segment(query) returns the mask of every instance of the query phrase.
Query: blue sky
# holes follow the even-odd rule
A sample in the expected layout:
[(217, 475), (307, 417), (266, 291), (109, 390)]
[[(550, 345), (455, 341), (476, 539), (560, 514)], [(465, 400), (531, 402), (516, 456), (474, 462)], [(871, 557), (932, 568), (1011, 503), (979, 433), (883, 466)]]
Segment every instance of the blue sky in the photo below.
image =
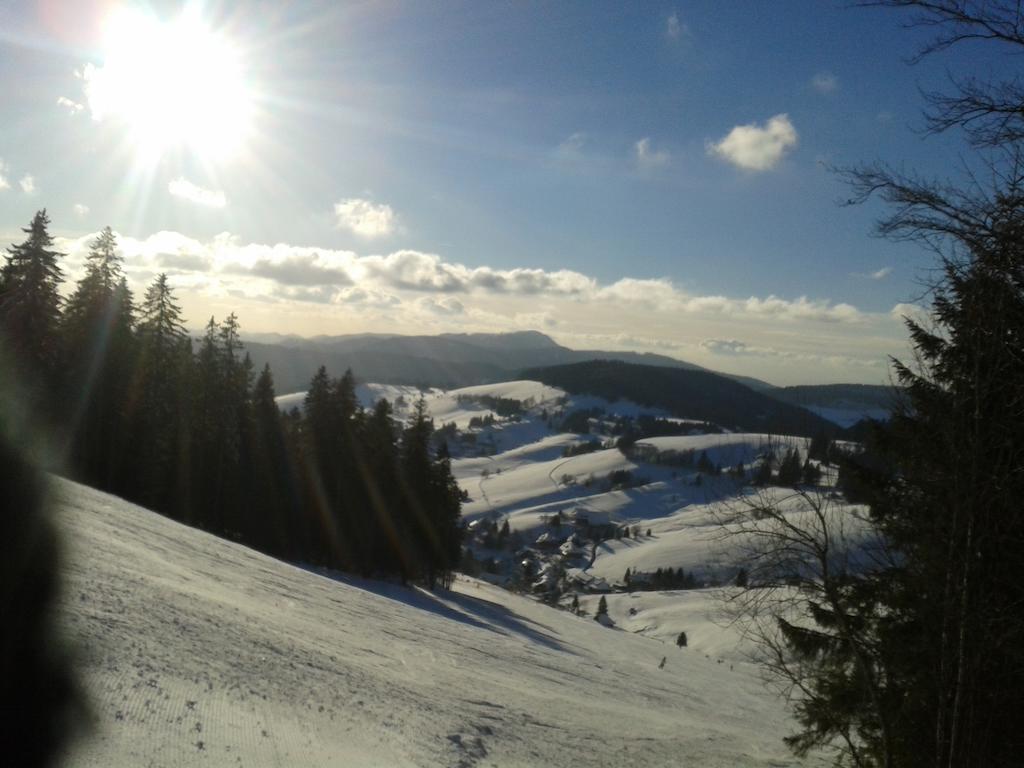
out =
[[(427, 332), (536, 328), (571, 346), (650, 350), (781, 383), (887, 380), (886, 355), (906, 352), (899, 315), (919, 297), (929, 255), (870, 237), (880, 206), (839, 207), (846, 190), (826, 166), (881, 160), (937, 176), (957, 174), (958, 138), (920, 136), (921, 89), (943, 88), (948, 72), (999, 73), (1012, 65), (990, 50), (963, 48), (910, 67), (905, 61), (928, 38), (900, 26), (906, 16), (827, 2), (690, 2), (677, 3), (419, 2), (189, 4), (195, 32), (161, 36), (116, 59), (110, 23), (126, 6), (112, 2), (6, 4), (0, 11), (0, 237), (9, 244), (38, 207), (47, 206), (74, 277), (89, 237), (108, 223), (119, 233), (133, 285), (139, 289), (159, 271), (169, 271), (193, 324), (237, 309), (245, 330), (308, 334), (366, 331)], [(167, 30), (183, 12), (177, 3), (134, 5), (151, 30)], [(140, 115), (140, 94), (125, 87), (124, 62), (129, 73), (151, 73), (158, 87), (141, 86), (150, 118)], [(159, 147), (152, 138), (155, 121), (165, 124)]]

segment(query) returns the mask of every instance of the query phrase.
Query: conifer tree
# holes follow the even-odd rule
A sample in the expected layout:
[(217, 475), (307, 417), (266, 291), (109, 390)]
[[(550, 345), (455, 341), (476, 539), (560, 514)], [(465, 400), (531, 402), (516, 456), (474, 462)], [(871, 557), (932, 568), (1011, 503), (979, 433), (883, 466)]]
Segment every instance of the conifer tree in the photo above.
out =
[(238, 502), (241, 437), (245, 426), (251, 377), (251, 363), (240, 357), (241, 345), (236, 316), (232, 313), (219, 327), (212, 316), (208, 323), (196, 357), (194, 385), (195, 394), (193, 444), (193, 476), (197, 490), (194, 500), (202, 524), (216, 532), (238, 535), (240, 523)]
[(128, 428), (125, 407), (128, 400), (128, 388), (135, 363), (134, 306), (122, 269), (122, 256), (118, 253), (116, 238), (110, 227), (106, 227), (90, 244), (84, 274), (68, 301), (61, 323), (64, 357), (65, 394), (70, 405), (71, 461), (83, 479), (107, 489), (124, 492), (123, 481), (135, 473), (129, 470), (132, 457), (126, 449)]
[(752, 484), (756, 486), (767, 486), (771, 481), (772, 476), (773, 456), (769, 453), (763, 456), (754, 473), (752, 480)]
[(405, 525), (412, 535), (407, 559), (415, 564), (415, 570), (408, 576), (421, 576), (431, 588), (441, 579), (443, 583), (449, 581), (451, 571), (457, 562), (461, 536), (459, 524), (461, 505), (461, 495), (450, 470), (450, 459), (444, 446), (436, 458), (432, 457), (430, 448), (433, 422), (427, 413), (425, 398), (421, 397), (416, 404), (409, 424), (403, 432), (399, 462), (399, 474), (402, 496), (399, 507)]
[(142, 503), (179, 518), (186, 503), (187, 468), (178, 456), (187, 453), (190, 398), (188, 393), (191, 358), (191, 344), (183, 324), (180, 307), (175, 299), (166, 274), (160, 274), (147, 289), (139, 308), (137, 362), (133, 375), (132, 390), (137, 393), (136, 407), (132, 413), (132, 450), (139, 458), (140, 472), (135, 488)]
[(715, 468), (713, 464), (710, 460), (705, 451), (702, 451), (697, 461), (696, 468), (703, 474), (711, 475), (715, 473)]
[(398, 573), (402, 571), (404, 550), (399, 544), (407, 534), (405, 522), (398, 513), (399, 498), (393, 481), (397, 470), (396, 429), (391, 406), (386, 399), (380, 399), (363, 423), (360, 442), (362, 448), (356, 455), (358, 474), (364, 485), (365, 508), (359, 512), (364, 521), (361, 527), (365, 530), (359, 568), (368, 575), (374, 572)]
[(63, 274), (58, 262), (63, 255), (52, 248), (53, 239), (48, 230), (50, 221), (44, 208), (35, 214), (29, 226), (22, 230), (27, 236), (24, 241), (9, 248), (0, 272), (0, 363), (16, 371), (21, 391), (26, 393), (29, 409), (34, 413), (54, 416), (58, 410), (55, 400), (61, 344), (59, 331), (62, 303), (59, 288)]
[(251, 478), (246, 515), (248, 541), (266, 552), (287, 557), (291, 551), (287, 527), (286, 511), (288, 507), (286, 486), (287, 464), (280, 414), (275, 398), (274, 381), (270, 366), (266, 364), (257, 379), (253, 389), (251, 429), (246, 434), (246, 454), (250, 463), (248, 474)]
[(802, 465), (800, 457), (799, 450), (795, 448), (791, 448), (787, 452), (783, 461), (780, 465), (777, 480), (779, 485), (790, 487), (797, 485), (800, 482), (802, 474)]

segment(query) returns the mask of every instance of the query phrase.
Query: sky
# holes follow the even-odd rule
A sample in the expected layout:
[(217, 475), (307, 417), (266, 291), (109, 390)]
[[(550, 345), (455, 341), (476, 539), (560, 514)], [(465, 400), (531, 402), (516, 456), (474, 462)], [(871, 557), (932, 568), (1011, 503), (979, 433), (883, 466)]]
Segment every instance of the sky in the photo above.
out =
[(917, 247), (872, 236), (882, 205), (843, 206), (850, 192), (830, 168), (880, 161), (936, 178), (954, 177), (965, 148), (956, 136), (923, 136), (921, 91), (946, 87), (950, 73), (999, 74), (1013, 66), (998, 50), (964, 47), (912, 65), (907, 61), (928, 38), (926, 31), (905, 28), (906, 15), (823, 0), (772, 2), (415, 2), (155, 2), (16, 0), (0, 7), (0, 246), (17, 242), (36, 209), (47, 208), (70, 281), (79, 275), (89, 241), (107, 224), (117, 232), (131, 286), (139, 294), (159, 272), (167, 272), (192, 328), (235, 310), (244, 331), (312, 335), (539, 330), (570, 347), (650, 351), (780, 384), (890, 381), (889, 355), (908, 356), (903, 316), (920, 306), (935, 260)]

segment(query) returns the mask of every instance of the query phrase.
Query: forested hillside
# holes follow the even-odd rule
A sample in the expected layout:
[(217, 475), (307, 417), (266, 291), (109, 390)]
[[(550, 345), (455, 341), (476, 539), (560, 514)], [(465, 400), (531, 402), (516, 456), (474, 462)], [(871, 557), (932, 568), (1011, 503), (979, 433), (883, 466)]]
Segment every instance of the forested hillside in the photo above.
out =
[(58, 472), (148, 506), (175, 519), (287, 559), (370, 574), (397, 574), (403, 580), (448, 581), (459, 556), (460, 494), (451, 473), (448, 455), (432, 445), (433, 424), (421, 403), (406, 424), (396, 423), (386, 400), (365, 413), (356, 397), (353, 373), (332, 379), (322, 365), (308, 384), (303, 413), (280, 414), (271, 367), (264, 365), (258, 376), (240, 337), (240, 324), (234, 312), (219, 323), (211, 317), (200, 340), (189, 339), (178, 302), (166, 275), (158, 275), (137, 304), (127, 284), (115, 235), (108, 226), (90, 245), (85, 272), (66, 301), (61, 297), (63, 255), (54, 248), (46, 210), (36, 213), (21, 243), (11, 247), (0, 274), (0, 386), (11, 408), (1, 424), (25, 445), (48, 444), (45, 462)]
[(623, 398), (648, 406), (660, 407), (679, 417), (712, 422), (731, 430), (778, 433), (810, 437), (823, 432), (832, 436), (840, 431), (836, 426), (802, 408), (779, 401), (726, 377), (709, 372), (630, 364), (606, 359), (567, 365), (535, 368), (524, 371), (523, 377), (537, 380), (575, 394), (592, 394), (612, 401)]

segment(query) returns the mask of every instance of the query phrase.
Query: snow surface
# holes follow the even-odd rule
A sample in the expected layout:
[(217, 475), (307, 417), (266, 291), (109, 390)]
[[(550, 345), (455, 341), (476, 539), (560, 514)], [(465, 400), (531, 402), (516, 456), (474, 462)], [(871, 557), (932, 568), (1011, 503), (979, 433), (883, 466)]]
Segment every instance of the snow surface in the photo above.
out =
[[(380, 399), (387, 399), (393, 406), (400, 397), (404, 400), (408, 406), (415, 402), (422, 393), (428, 396), (435, 394), (439, 390), (432, 390), (425, 392), (416, 386), (368, 383), (356, 384), (356, 396), (362, 408), (371, 409)], [(292, 411), (293, 407), (303, 411), (306, 392), (302, 391), (278, 396), (275, 401), (280, 409), (284, 412)]]
[(451, 391), (451, 395), (482, 396), (498, 397), (523, 401), (531, 400), (535, 406), (551, 405), (567, 394), (563, 390), (532, 380), (518, 380), (507, 382), (467, 387)]
[[(80, 743), (72, 761), (75, 766), (488, 766), (774, 766), (798, 764), (780, 740), (793, 729), (784, 705), (764, 687), (755, 671), (732, 655), (729, 634), (712, 622), (702, 593), (680, 594), (681, 611), (663, 612), (671, 593), (609, 596), (611, 618), (628, 629), (657, 625), (655, 638), (619, 631), (463, 577), (453, 592), (436, 594), (380, 582), (327, 577), (279, 561), (174, 522), (116, 498), (64, 480), (54, 480), (54, 497), (69, 552), (63, 623), (77, 648), (95, 716), (94, 732)], [(674, 647), (678, 627), (692, 637), (690, 649)]]
[[(680, 632), (687, 633), (687, 652), (726, 662), (744, 670), (754, 650), (722, 605), (717, 590), (692, 590), (656, 591), (607, 594), (606, 598), (609, 616), (618, 628), (660, 640), (674, 647)], [(589, 615), (595, 615), (600, 597), (595, 594), (579, 597), (581, 608)]]

